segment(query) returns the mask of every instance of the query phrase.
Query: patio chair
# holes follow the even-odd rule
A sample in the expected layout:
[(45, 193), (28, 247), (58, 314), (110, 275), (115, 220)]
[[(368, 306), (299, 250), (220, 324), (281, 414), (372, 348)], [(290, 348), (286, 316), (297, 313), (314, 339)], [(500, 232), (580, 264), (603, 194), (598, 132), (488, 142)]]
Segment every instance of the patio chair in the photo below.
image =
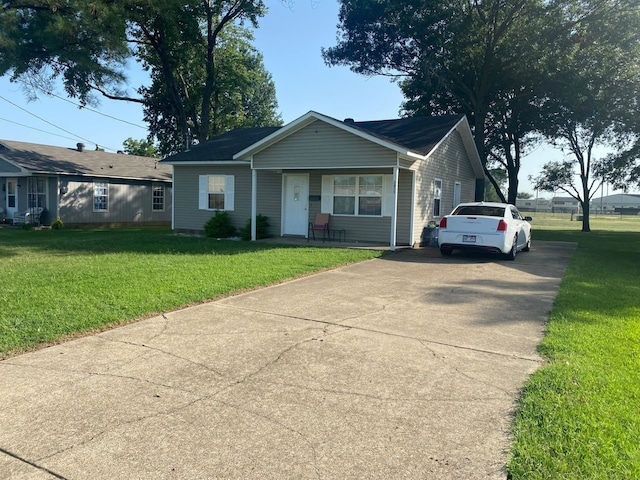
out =
[(15, 214), (13, 220), (13, 225), (30, 224), (39, 224), (40, 216), (44, 209), (41, 207), (33, 207), (21, 212)]
[(314, 221), (309, 223), (307, 240), (309, 241), (309, 237), (312, 236), (314, 240), (316, 240), (315, 233), (317, 231), (322, 231), (322, 239), (324, 243), (325, 239), (330, 239), (329, 220), (331, 214), (323, 213), (318, 213), (315, 217)]

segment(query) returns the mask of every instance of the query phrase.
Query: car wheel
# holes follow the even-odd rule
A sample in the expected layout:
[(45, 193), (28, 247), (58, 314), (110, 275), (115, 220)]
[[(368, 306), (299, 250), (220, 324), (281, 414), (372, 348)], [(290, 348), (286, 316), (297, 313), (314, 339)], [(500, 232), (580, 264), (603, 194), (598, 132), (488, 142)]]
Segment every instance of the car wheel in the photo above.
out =
[(440, 249), (441, 254), (444, 256), (451, 256), (452, 254), (452, 248), (450, 247), (441, 246)]
[(530, 251), (531, 245), (531, 237), (529, 237), (525, 246), (522, 250), (523, 252), (527, 252)]
[(512, 261), (516, 259), (517, 253), (517, 234), (516, 237), (514, 237), (511, 250), (507, 253), (505, 254), (505, 258), (508, 260)]

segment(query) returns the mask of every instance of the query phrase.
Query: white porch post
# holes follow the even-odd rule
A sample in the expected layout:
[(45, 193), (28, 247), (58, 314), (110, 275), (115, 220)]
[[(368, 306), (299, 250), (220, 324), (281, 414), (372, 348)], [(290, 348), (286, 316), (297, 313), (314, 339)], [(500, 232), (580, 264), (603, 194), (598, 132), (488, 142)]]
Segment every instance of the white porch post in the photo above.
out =
[(256, 242), (257, 238), (257, 228), (256, 224), (257, 208), (257, 170), (252, 169), (252, 173), (251, 180), (252, 178), (251, 189), (251, 240)]
[(391, 220), (390, 245), (390, 251), (395, 251), (396, 243), (397, 212), (398, 198), (398, 179), (399, 169), (397, 166), (393, 168), (393, 206)]

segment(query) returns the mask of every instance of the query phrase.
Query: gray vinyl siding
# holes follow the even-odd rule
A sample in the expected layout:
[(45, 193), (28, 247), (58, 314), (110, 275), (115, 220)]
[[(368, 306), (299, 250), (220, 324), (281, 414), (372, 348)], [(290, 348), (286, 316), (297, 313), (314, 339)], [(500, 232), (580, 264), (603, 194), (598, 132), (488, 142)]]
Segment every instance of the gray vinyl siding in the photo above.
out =
[(455, 182), (461, 182), (461, 189), (460, 202), (474, 202), (475, 194), (475, 182), (476, 178), (459, 133), (455, 130), (426, 161), (415, 161), (414, 166), (416, 177), (416, 192), (414, 212), (414, 222), (413, 243), (420, 243), (423, 228), (427, 226), (430, 221), (438, 221), (440, 217), (433, 217), (433, 180), (437, 178), (442, 180), (441, 216), (448, 214), (453, 208), (454, 186)]
[(234, 166), (225, 165), (217, 166), (213, 165), (199, 166), (174, 166), (174, 231), (203, 232), (205, 223), (215, 215), (215, 211), (199, 210), (199, 175), (234, 175), (234, 210), (228, 212), (232, 223), (236, 228), (243, 228), (251, 215), (251, 171), (248, 164)]
[[(95, 181), (108, 183), (108, 210), (95, 212), (93, 203), (94, 185), (94, 180), (77, 177), (63, 177), (60, 182), (60, 186), (66, 186), (69, 192), (59, 196), (59, 210), (56, 216), (60, 216), (63, 223), (68, 225), (81, 224), (111, 225), (148, 224), (158, 225), (169, 224), (171, 219), (171, 184), (167, 182), (157, 182), (100, 178)], [(152, 187), (155, 183), (165, 185), (164, 193), (165, 211), (152, 211)]]
[(1, 158), (0, 159), (0, 172), (7, 173), (16, 173), (21, 172), (21, 169), (15, 165), (6, 161)]
[[(271, 171), (257, 171), (257, 213), (266, 216), (270, 225), (268, 232), (270, 236), (281, 236), (281, 230), (282, 192), (282, 174)], [(251, 198), (249, 191), (249, 204)], [(250, 213), (247, 218), (250, 218)]]
[(398, 209), (396, 221), (396, 243), (399, 245), (411, 245), (411, 218), (412, 194), (413, 172), (405, 170), (400, 170), (398, 180)]
[(253, 167), (259, 169), (286, 169), (360, 167), (391, 167), (396, 165), (396, 152), (359, 137), (355, 135), (321, 121), (316, 121), (256, 154), (253, 160)]

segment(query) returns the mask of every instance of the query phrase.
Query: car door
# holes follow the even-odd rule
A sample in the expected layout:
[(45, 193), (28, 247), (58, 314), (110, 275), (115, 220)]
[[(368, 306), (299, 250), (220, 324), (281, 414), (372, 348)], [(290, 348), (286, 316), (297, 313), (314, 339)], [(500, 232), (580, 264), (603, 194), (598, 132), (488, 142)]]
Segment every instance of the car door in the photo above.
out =
[(517, 234), (517, 247), (520, 251), (526, 244), (527, 239), (527, 235), (523, 225), (525, 221), (519, 211), (515, 207), (511, 206), (510, 208), (512, 217), (513, 219), (514, 235)]

